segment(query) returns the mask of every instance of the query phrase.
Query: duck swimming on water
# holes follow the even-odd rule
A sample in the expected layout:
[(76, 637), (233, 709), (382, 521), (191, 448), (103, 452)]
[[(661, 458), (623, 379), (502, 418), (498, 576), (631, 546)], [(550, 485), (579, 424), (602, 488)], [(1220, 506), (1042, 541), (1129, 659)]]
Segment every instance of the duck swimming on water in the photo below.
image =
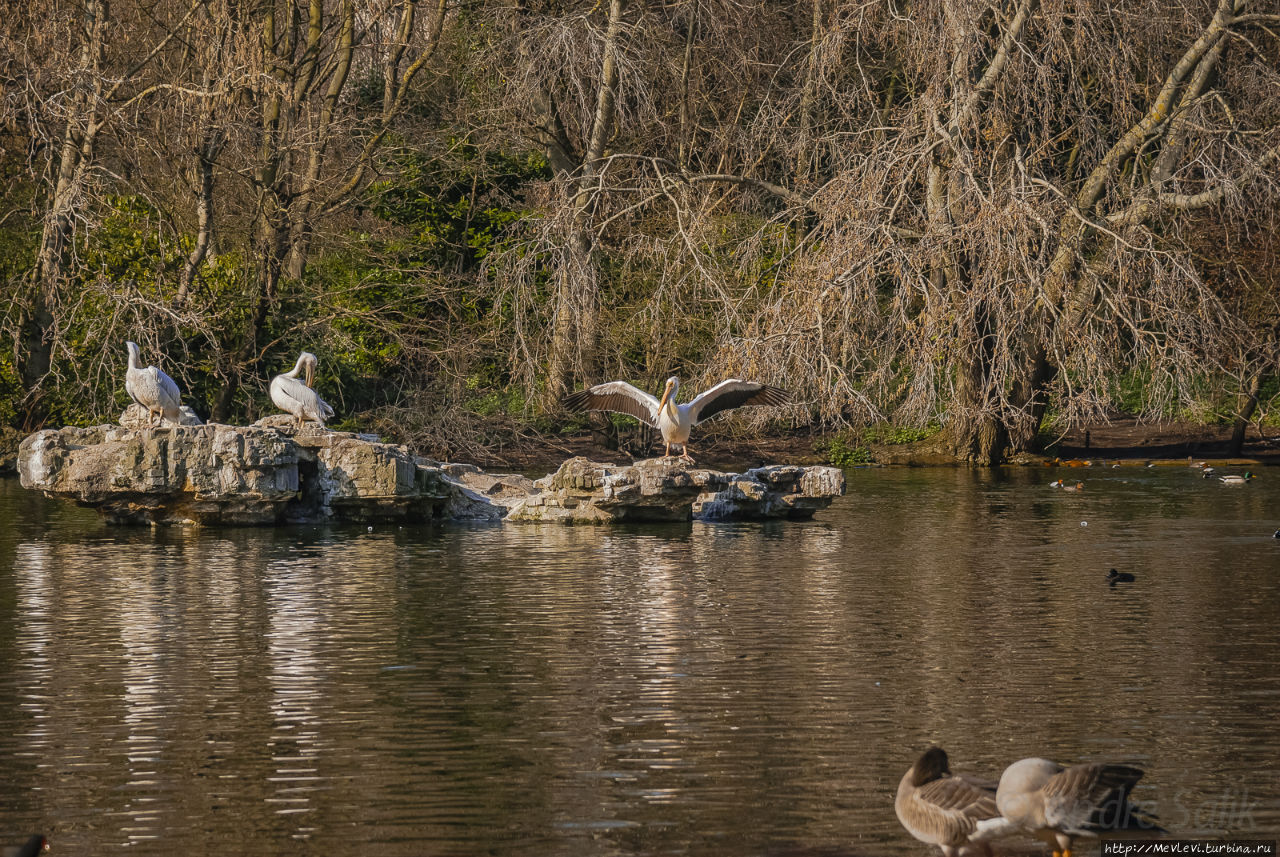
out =
[(1108, 573), (1106, 577), (1107, 581), (1113, 586), (1117, 583), (1122, 582), (1134, 582), (1136, 579), (1134, 574), (1126, 572), (1122, 573), (1113, 567)]
[(49, 845), (45, 836), (41, 834), (33, 834), (22, 846), (7, 846), (0, 850), (0, 854), (4, 857), (37, 857), (49, 850)]

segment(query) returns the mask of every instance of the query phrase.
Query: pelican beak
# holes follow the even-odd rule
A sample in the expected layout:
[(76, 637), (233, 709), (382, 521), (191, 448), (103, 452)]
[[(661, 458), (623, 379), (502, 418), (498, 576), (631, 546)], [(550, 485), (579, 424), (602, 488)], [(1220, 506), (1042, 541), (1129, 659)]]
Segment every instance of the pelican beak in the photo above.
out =
[(665, 389), (660, 401), (659, 408), (659, 412), (666, 406), (670, 397), (672, 389), (672, 386), (669, 381), (666, 385)]
[(305, 367), (305, 383), (308, 388), (313, 387), (314, 375), (314, 365), (311, 363), (307, 363)]

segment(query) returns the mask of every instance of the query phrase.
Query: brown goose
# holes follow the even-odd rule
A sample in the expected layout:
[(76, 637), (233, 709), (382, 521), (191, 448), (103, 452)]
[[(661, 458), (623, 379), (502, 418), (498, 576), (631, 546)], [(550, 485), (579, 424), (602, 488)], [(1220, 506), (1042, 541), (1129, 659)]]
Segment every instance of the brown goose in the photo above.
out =
[(996, 782), (963, 775), (953, 775), (949, 768), (947, 753), (938, 747), (932, 747), (925, 751), (900, 781), (895, 801), (895, 811), (899, 820), (911, 835), (923, 842), (938, 845), (946, 857), (954, 857), (972, 845), (986, 855), (991, 853), (987, 840), (1013, 832), (1017, 828), (1002, 817), (996, 806)]
[(1097, 837), (1104, 832), (1137, 831), (1166, 832), (1128, 801), (1130, 791), (1143, 775), (1144, 771), (1130, 766), (1095, 763), (1064, 767), (1044, 758), (1027, 758), (1012, 764), (1002, 773), (995, 800), (999, 811), (1012, 823), (1049, 843), (1056, 857), (1071, 857), (1074, 840), (1078, 837)]

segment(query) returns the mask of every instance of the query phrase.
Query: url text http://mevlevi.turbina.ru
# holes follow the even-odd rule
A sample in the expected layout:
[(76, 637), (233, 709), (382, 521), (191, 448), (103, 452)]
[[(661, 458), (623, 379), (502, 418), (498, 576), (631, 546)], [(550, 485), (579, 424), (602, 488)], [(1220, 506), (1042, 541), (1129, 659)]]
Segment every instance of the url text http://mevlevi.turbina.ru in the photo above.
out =
[(1101, 857), (1200, 857), (1212, 857), (1276, 857), (1277, 845), (1275, 840), (1186, 839), (1164, 839), (1144, 841), (1122, 840), (1110, 840), (1101, 842)]

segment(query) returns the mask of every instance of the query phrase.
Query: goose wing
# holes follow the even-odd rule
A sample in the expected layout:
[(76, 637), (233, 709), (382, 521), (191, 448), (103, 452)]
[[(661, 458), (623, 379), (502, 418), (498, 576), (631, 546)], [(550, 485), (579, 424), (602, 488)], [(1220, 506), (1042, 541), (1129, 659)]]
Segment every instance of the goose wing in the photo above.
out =
[(912, 789), (905, 799), (896, 802), (895, 808), (901, 822), (916, 837), (936, 844), (959, 845), (974, 838), (985, 838), (997, 834), (1004, 821), (996, 807), (994, 792), (965, 777), (945, 776)]
[(657, 398), (623, 381), (613, 381), (596, 385), (568, 396), (563, 401), (564, 406), (572, 411), (602, 410), (630, 415), (651, 426), (656, 428), (660, 403)]
[(1068, 833), (1095, 834), (1099, 831), (1121, 829), (1127, 826), (1134, 815), (1133, 807), (1128, 803), (1129, 792), (1143, 775), (1143, 771), (1129, 766), (1094, 763), (1069, 767), (1049, 779), (1042, 788), (1046, 826)]
[(687, 407), (695, 425), (704, 422), (722, 411), (745, 406), (766, 406), (785, 405), (792, 401), (790, 394), (779, 388), (752, 381), (736, 379), (728, 379), (710, 388), (693, 399)]

